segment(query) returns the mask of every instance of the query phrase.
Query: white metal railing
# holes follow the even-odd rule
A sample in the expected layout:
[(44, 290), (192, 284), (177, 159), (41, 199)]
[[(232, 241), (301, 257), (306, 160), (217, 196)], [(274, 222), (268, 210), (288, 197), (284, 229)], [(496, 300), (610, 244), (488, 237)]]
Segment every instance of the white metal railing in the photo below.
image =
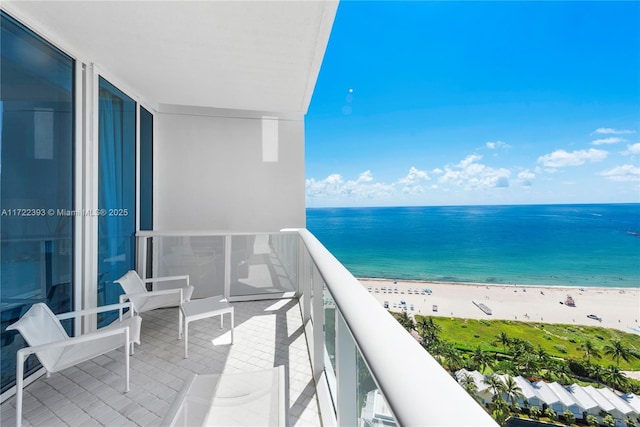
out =
[[(354, 375), (355, 368), (350, 368), (348, 363), (355, 364), (354, 352), (348, 341), (352, 341), (360, 352), (378, 387), (390, 408), (397, 423), (404, 426), (436, 426), (448, 425), (471, 426), (496, 426), (495, 422), (475, 401), (419, 344), (362, 286), (357, 279), (307, 230), (297, 230), (305, 248), (332, 297), (339, 314), (336, 330), (337, 392), (338, 397), (337, 416), (338, 425), (356, 425), (353, 417), (356, 408), (344, 407), (341, 401), (344, 397), (347, 405), (354, 405), (352, 396), (356, 395), (354, 381), (340, 381), (346, 364), (347, 375)], [(341, 351), (346, 351), (348, 360), (342, 361)], [(341, 416), (340, 411), (349, 412), (345, 418)], [(314, 333), (319, 333), (314, 327)]]
[[(238, 267), (244, 269), (245, 262), (256, 271), (256, 256), (262, 262), (269, 262), (270, 279), (285, 284), (283, 290), (290, 289), (294, 292), (259, 294), (259, 289), (245, 299), (268, 298), (296, 295), (299, 300), (324, 425), (354, 426), (363, 424), (361, 419), (364, 395), (370, 390), (360, 388), (360, 381), (370, 374), (377, 389), (385, 400), (392, 414), (386, 414), (386, 422), (392, 417), (400, 426), (496, 426), (495, 422), (419, 344), (366, 290), (348, 270), (306, 229), (290, 229), (275, 233), (161, 232), (138, 232), (138, 271), (144, 275), (148, 259), (152, 259), (152, 270), (156, 273), (164, 255), (176, 252), (172, 245), (195, 245), (189, 238), (204, 238), (198, 256), (216, 256), (222, 261), (209, 263), (189, 261), (192, 268), (211, 268), (219, 279), (224, 281), (224, 295), (234, 297), (234, 287), (244, 286), (251, 278), (239, 279)], [(331, 350), (335, 371), (327, 351), (325, 332), (336, 344)], [(325, 320), (325, 309), (335, 318)]]

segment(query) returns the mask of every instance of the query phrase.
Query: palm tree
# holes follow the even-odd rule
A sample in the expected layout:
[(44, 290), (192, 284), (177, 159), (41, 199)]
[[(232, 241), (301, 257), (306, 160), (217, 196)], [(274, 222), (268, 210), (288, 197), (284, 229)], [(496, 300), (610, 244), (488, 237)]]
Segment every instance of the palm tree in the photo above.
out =
[(602, 380), (602, 376), (603, 370), (601, 366), (597, 364), (596, 364), (589, 366), (589, 376), (594, 379), (598, 381)]
[(501, 396), (497, 395), (493, 397), (490, 407), (491, 407), (491, 414), (494, 419), (498, 424), (502, 426), (505, 422), (509, 415), (509, 408), (507, 402), (503, 400)]
[(480, 373), (484, 373), (487, 367), (491, 365), (494, 359), (491, 354), (485, 351), (478, 345), (471, 356), (471, 360), (475, 365), (478, 369)]
[(462, 368), (464, 364), (464, 360), (461, 354), (455, 347), (453, 344), (446, 342), (440, 344), (440, 354), (443, 356), (445, 365), (448, 366), (450, 371), (454, 372)]
[(622, 373), (618, 367), (610, 365), (605, 369), (603, 370), (602, 374), (602, 378), (610, 387), (615, 389), (619, 389), (627, 383), (627, 377)]
[(619, 362), (621, 358), (627, 362), (629, 362), (631, 358), (637, 358), (639, 357), (637, 353), (634, 349), (627, 347), (619, 340), (612, 340), (610, 344), (608, 344), (603, 347), (604, 353), (608, 356), (612, 357), (616, 362), (618, 368), (620, 364)]
[(538, 359), (541, 364), (545, 364), (549, 357), (548, 353), (539, 345), (538, 344), (538, 348), (536, 352), (536, 355)]
[(503, 391), (505, 386), (502, 380), (494, 373), (492, 373), (483, 380), (484, 383), (489, 386), (495, 397), (496, 396), (500, 396)]
[(507, 375), (503, 383), (503, 390), (506, 395), (509, 402), (513, 406), (516, 400), (525, 396), (523, 394), (521, 388), (512, 376)]
[(630, 417), (628, 417), (624, 420), (627, 427), (636, 427), (637, 425), (636, 421)]
[(539, 366), (538, 359), (533, 354), (529, 353), (523, 353), (517, 363), (522, 373), (527, 376), (531, 376), (537, 374), (539, 371)]
[(425, 334), (425, 330), (426, 332), (429, 327), (429, 324), (433, 322), (430, 316), (422, 316), (419, 321), (416, 322), (416, 326), (419, 333), (421, 335)]
[(513, 338), (515, 339), (511, 339), (510, 344), (513, 360), (518, 360), (524, 356), (534, 356), (534, 349), (533, 345), (529, 342), (525, 340), (517, 338)]
[(598, 419), (594, 416), (590, 414), (588, 416), (587, 414), (586, 421), (587, 425), (595, 427), (600, 425), (599, 424)]
[(477, 400), (479, 399), (477, 395), (478, 387), (473, 376), (469, 373), (465, 373), (460, 380), (460, 385), (464, 388), (466, 392)]
[(563, 413), (563, 416), (567, 424), (572, 424), (575, 422), (576, 418), (574, 414), (569, 410), (565, 410)]
[(506, 347), (509, 343), (510, 345), (511, 340), (508, 336), (503, 330), (496, 338), (497, 338), (498, 342), (502, 344), (503, 346), (503, 352), (506, 353)]
[(421, 318), (417, 325), (418, 329), (420, 335), (423, 340), (423, 346), (429, 350), (433, 345), (439, 341), (439, 337), (438, 335), (441, 331), (441, 327), (435, 323), (431, 316), (426, 316)]
[(609, 414), (603, 418), (602, 422), (604, 426), (609, 427), (615, 427), (616, 423), (615, 419), (612, 417), (613, 416)]
[(557, 413), (551, 408), (549, 407), (547, 407), (544, 412), (544, 415), (550, 419), (552, 420), (556, 420), (558, 417)]
[(401, 315), (399, 316), (398, 320), (401, 325), (409, 332), (410, 332), (415, 328), (415, 324), (414, 320), (410, 317), (406, 311), (403, 311)]
[(590, 364), (590, 361), (591, 357), (592, 357), (600, 359), (601, 357), (600, 352), (591, 340), (586, 340), (581, 346), (580, 348), (584, 351), (585, 358), (587, 359), (587, 364)]
[(542, 413), (539, 407), (535, 406), (532, 406), (529, 411), (531, 418), (535, 419), (539, 419)]
[(522, 409), (518, 402), (515, 402), (511, 407), (511, 412), (517, 416), (522, 412)]
[(567, 363), (563, 360), (554, 360), (550, 367), (551, 372), (552, 371), (553, 375), (558, 382), (563, 385), (568, 385), (571, 381), (571, 371)]

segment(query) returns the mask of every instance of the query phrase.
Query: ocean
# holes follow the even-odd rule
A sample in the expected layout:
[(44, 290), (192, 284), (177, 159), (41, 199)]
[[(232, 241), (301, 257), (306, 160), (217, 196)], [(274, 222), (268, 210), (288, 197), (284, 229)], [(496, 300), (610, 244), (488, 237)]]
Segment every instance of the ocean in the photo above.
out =
[(640, 288), (640, 204), (594, 204), (590, 205), (520, 205), (498, 206), (399, 207), (359, 208), (307, 208), (307, 227), (355, 277), (526, 285)]

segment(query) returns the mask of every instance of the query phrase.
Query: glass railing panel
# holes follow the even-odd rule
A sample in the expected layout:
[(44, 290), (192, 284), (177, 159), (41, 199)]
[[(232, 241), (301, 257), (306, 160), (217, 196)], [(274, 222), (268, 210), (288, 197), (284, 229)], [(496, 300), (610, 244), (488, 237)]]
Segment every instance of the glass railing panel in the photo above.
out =
[[(293, 249), (284, 251), (276, 251), (275, 242), (281, 247), (284, 245), (282, 235), (274, 239), (274, 235), (266, 234), (259, 234), (255, 235), (241, 235), (231, 236), (230, 273), (230, 297), (255, 295), (276, 294), (295, 291), (294, 282), (287, 269), (292, 269), (295, 275), (295, 264), (291, 258), (295, 252)], [(293, 238), (288, 243), (293, 246), (296, 242)]]
[(147, 249), (147, 257), (153, 258), (153, 277), (184, 275), (189, 275), (190, 284), (195, 288), (193, 298), (199, 298), (224, 294), (225, 266), (225, 236), (154, 236), (149, 246), (152, 250)]
[(358, 421), (357, 425), (370, 427), (379, 426), (396, 426), (395, 419), (388, 404), (376, 384), (370, 371), (366, 365), (359, 350), (356, 350), (357, 386), (357, 407)]
[(276, 271), (282, 278), (286, 277), (287, 286), (294, 290), (298, 281), (298, 251), (299, 239), (297, 234), (291, 233), (275, 233), (277, 234), (270, 234), (273, 250), (279, 261), (279, 267), (276, 263)]
[(325, 284), (323, 287), (323, 300), (324, 318), (325, 322), (323, 331), (324, 335), (324, 344), (325, 372), (330, 393), (335, 406), (337, 395), (336, 376), (338, 375), (336, 363), (336, 338), (337, 334), (336, 325), (336, 305)]
[(336, 308), (334, 300), (325, 285), (323, 289), (323, 303), (325, 320), (324, 331), (324, 341), (326, 350), (333, 369), (337, 375), (335, 358), (336, 344)]

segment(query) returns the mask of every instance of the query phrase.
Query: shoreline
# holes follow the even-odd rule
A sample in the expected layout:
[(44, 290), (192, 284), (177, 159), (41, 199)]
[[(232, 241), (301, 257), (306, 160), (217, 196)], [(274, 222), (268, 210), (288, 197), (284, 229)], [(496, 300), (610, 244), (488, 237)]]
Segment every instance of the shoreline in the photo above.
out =
[(572, 285), (560, 284), (556, 285), (542, 284), (507, 283), (472, 282), (445, 280), (417, 279), (391, 279), (383, 277), (358, 277), (357, 279), (361, 281), (369, 281), (402, 282), (418, 284), (422, 283), (429, 284), (435, 284), (458, 285), (464, 286), (468, 285), (475, 286), (505, 287), (534, 288), (539, 288), (580, 290), (583, 289), (587, 291), (590, 289), (597, 290), (610, 290), (623, 291), (632, 290), (640, 291), (640, 285), (637, 287), (630, 287), (620, 286), (616, 287), (602, 286), (578, 285)]
[[(558, 286), (507, 284), (499, 284), (372, 278), (358, 278), (361, 284), (382, 304), (387, 301), (391, 311), (401, 311), (400, 301), (405, 301), (409, 315), (429, 315), (447, 317), (512, 320), (528, 322), (556, 323), (606, 327), (640, 335), (640, 288), (622, 288), (574, 286)], [(491, 315), (485, 314), (473, 301), (483, 304), (491, 309)], [(569, 294), (575, 303), (575, 307), (565, 304)], [(593, 314), (602, 320), (586, 317)], [(425, 288), (430, 289), (431, 293), (423, 292)], [(387, 288), (387, 292), (383, 291), (383, 287)]]

